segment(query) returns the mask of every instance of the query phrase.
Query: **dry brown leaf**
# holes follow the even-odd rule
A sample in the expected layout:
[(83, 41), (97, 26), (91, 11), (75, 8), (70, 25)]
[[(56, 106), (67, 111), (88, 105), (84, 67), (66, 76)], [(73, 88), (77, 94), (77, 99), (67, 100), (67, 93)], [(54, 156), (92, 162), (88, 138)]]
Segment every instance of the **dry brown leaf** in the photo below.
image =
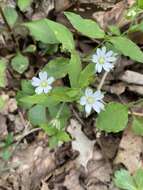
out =
[(143, 165), (142, 161), (141, 156), (143, 149), (143, 144), (142, 137), (140, 136), (135, 135), (132, 131), (131, 128), (127, 128), (124, 132), (120, 143), (118, 152), (114, 161), (115, 164), (122, 164), (131, 172), (129, 173), (133, 173), (140, 167), (142, 167), (143, 169)]
[(123, 73), (123, 74), (120, 78), (120, 80), (125, 81), (123, 82), (130, 83), (139, 85), (143, 85), (143, 74), (138, 73), (138, 72), (128, 70)]
[(81, 125), (75, 120), (72, 119), (69, 126), (68, 125), (68, 129), (67, 129), (73, 139), (76, 139), (72, 141), (72, 148), (75, 150), (79, 151), (80, 154), (79, 155), (77, 159), (78, 163), (86, 168), (88, 161), (92, 159), (93, 157), (93, 152), (95, 141), (92, 141), (88, 139), (82, 131), (81, 129)]
[(110, 88), (110, 92), (117, 95), (120, 95), (125, 92), (126, 87), (124, 83), (120, 82), (118, 83), (117, 83), (111, 86)]
[(1, 140), (5, 138), (8, 134), (6, 121), (6, 117), (0, 114), (0, 138)]
[(128, 90), (138, 94), (139, 95), (143, 95), (143, 86), (135, 85), (128, 85)]
[(111, 176), (112, 170), (110, 165), (109, 162), (105, 161), (105, 159), (103, 157), (101, 150), (100, 151), (99, 147), (95, 147), (94, 151), (94, 155), (93, 160), (91, 160), (88, 164), (87, 168), (88, 170), (88, 174), (86, 180), (86, 188), (89, 190), (107, 190), (107, 183), (109, 183), (111, 179)]
[(11, 165), (11, 166), (17, 164), (17, 170), (11, 175), (17, 176), (17, 178), (20, 182), (21, 190), (35, 190), (40, 184), (41, 180), (45, 178), (47, 174), (51, 172), (56, 167), (54, 157), (52, 153), (50, 153), (48, 148), (47, 147), (45, 148), (42, 146), (40, 146), (36, 143), (32, 144), (34, 145), (27, 146), (27, 147), (16, 152), (12, 160)]
[(70, 173), (65, 177), (64, 186), (69, 190), (84, 190), (84, 189), (81, 185), (79, 181), (79, 179), (80, 173), (76, 170), (72, 169), (74, 170), (70, 170)]
[(93, 16), (94, 19), (98, 21), (97, 22), (101, 25), (102, 28), (106, 29), (109, 26), (107, 25), (111, 25), (115, 24), (119, 26), (124, 26), (126, 23), (127, 22), (124, 17), (125, 10), (126, 6), (125, 8), (125, 2), (123, 1), (120, 2), (114, 5), (114, 6), (110, 11), (102, 12), (104, 11), (94, 13)]
[(98, 182), (102, 182), (105, 183), (110, 182), (111, 178), (112, 170), (110, 164), (103, 159), (101, 160), (93, 160), (89, 162), (88, 167), (88, 176), (87, 181), (88, 179), (88, 184), (89, 184), (94, 181), (96, 182), (98, 179)]
[(43, 181), (42, 184), (41, 190), (49, 190), (48, 185), (48, 184)]

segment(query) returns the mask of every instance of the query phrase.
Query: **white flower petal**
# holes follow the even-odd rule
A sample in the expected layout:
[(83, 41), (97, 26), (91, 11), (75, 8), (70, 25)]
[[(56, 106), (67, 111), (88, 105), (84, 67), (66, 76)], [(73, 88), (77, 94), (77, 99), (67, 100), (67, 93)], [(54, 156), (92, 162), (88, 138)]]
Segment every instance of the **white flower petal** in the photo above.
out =
[(33, 77), (31, 82), (32, 86), (34, 86), (35, 87), (40, 85), (41, 80), (39, 78), (35, 77)]
[(91, 105), (87, 104), (86, 103), (85, 110), (88, 115), (89, 115), (91, 111), (92, 107)]
[(93, 109), (98, 113), (100, 113), (101, 110), (104, 110), (104, 104), (98, 101), (93, 105)]
[(37, 94), (39, 94), (43, 93), (43, 88), (41, 87), (37, 87), (35, 90), (36, 95)]
[(39, 78), (42, 80), (47, 80), (48, 75), (46, 71), (42, 72), (42, 70), (39, 74)]
[(102, 48), (102, 51), (105, 55), (106, 51), (106, 47), (104, 45)]
[(86, 102), (86, 97), (84, 96), (83, 95), (80, 99), (80, 103), (81, 105), (85, 105), (87, 101)]
[(102, 64), (96, 64), (95, 69), (95, 70), (97, 73), (101, 73), (103, 65), (102, 67)]
[(106, 57), (107, 62), (114, 62), (118, 59), (116, 57)]
[(102, 52), (100, 48), (97, 48), (96, 52), (97, 56), (101, 56), (101, 52)]
[(49, 87), (46, 87), (43, 89), (44, 93), (47, 93), (51, 91), (52, 87), (51, 86), (47, 86)]
[(92, 61), (95, 63), (99, 62), (98, 61), (98, 57), (95, 53), (92, 57)]
[(96, 100), (102, 100), (104, 97), (103, 93), (100, 92), (102, 91), (97, 90), (99, 91), (96, 91), (93, 95)]
[(106, 57), (110, 57), (114, 54), (113, 51), (109, 50), (111, 51), (109, 51), (106, 53)]
[(85, 93), (86, 96), (90, 96), (93, 95), (93, 90), (90, 88), (86, 88)]
[(113, 64), (109, 63), (105, 63), (103, 66), (104, 70), (108, 72), (112, 69), (113, 69), (114, 65), (113, 67)]
[(49, 77), (47, 81), (49, 85), (53, 83), (55, 80), (55, 78), (53, 77)]

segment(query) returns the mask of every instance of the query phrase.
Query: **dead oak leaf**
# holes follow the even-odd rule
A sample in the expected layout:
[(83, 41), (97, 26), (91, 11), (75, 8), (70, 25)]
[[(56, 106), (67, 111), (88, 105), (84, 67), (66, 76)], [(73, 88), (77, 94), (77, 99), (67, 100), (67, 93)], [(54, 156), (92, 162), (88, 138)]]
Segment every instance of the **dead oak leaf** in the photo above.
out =
[(75, 120), (72, 119), (70, 124), (67, 129), (73, 139), (76, 139), (72, 141), (72, 148), (75, 150), (79, 151), (80, 154), (79, 155), (77, 159), (78, 163), (86, 168), (88, 161), (92, 159), (93, 157), (93, 152), (95, 141), (92, 141), (88, 139), (86, 135), (85, 135), (81, 129), (81, 125)]
[(127, 128), (124, 132), (120, 143), (118, 152), (114, 161), (115, 164), (122, 164), (131, 172), (129, 173), (133, 173), (140, 167), (142, 167), (143, 169), (143, 165), (142, 161), (141, 156), (143, 149), (142, 150), (143, 144), (142, 137), (140, 136), (135, 135), (132, 131), (131, 128)]

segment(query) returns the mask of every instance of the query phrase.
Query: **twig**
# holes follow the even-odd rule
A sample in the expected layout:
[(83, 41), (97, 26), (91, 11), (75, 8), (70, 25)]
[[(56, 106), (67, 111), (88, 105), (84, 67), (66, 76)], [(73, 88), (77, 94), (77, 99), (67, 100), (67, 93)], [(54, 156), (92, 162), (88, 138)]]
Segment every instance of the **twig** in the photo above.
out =
[(108, 74), (108, 72), (106, 71), (103, 76), (97, 89), (100, 90), (101, 90), (105, 80)]
[(131, 115), (143, 117), (143, 113), (135, 112), (128, 111), (130, 112), (127, 113)]
[(41, 128), (36, 128), (32, 129), (31, 131), (29, 131), (21, 136), (20, 139), (16, 142), (13, 152), (12, 150), (12, 155), (13, 155), (17, 148), (17, 147), (24, 138), (29, 135), (35, 132), (40, 131), (43, 129)]
[(79, 122), (82, 126), (85, 126), (85, 124), (80, 117), (71, 104), (70, 108), (71, 106), (71, 110), (72, 110), (74, 115)]

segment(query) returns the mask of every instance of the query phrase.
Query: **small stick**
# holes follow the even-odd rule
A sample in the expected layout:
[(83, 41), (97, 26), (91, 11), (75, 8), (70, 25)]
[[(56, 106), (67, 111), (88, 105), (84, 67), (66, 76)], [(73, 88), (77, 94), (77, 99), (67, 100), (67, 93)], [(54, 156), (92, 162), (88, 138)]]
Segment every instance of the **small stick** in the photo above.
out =
[(143, 117), (143, 113), (135, 112), (128, 111), (130, 112), (127, 113), (131, 115)]

